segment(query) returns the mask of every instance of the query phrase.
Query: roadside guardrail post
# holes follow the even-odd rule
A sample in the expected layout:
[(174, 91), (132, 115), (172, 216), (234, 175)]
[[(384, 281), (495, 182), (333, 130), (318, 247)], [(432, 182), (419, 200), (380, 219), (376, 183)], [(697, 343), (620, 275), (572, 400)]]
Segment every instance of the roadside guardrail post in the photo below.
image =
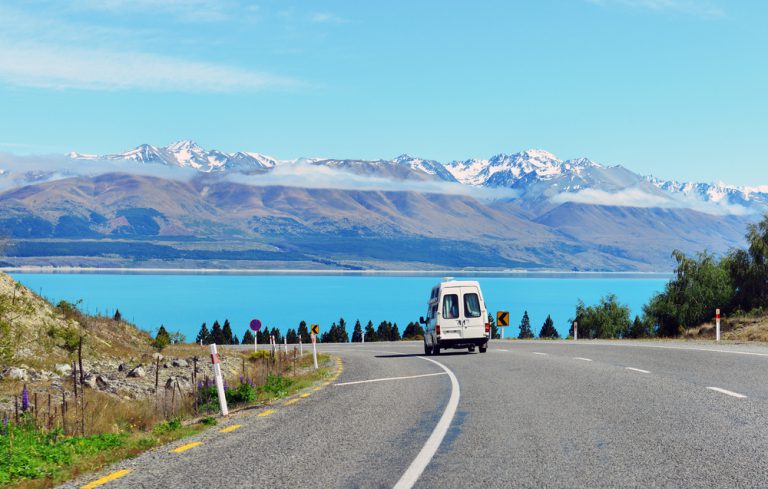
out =
[(215, 380), (222, 416), (228, 416), (228, 408), (227, 406), (221, 371), (220, 360), (215, 343), (210, 345), (210, 350)]
[(716, 309), (716, 341), (719, 342), (720, 340), (720, 324), (721, 320), (720, 309)]
[(311, 336), (313, 352), (314, 367), (316, 371), (318, 368), (318, 364), (316, 346), (316, 336), (317, 335), (313, 334)]

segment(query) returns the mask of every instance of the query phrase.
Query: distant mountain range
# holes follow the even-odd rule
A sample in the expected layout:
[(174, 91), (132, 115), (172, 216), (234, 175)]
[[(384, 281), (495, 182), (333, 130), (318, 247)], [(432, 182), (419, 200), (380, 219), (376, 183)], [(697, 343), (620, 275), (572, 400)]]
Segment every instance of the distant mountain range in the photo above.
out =
[(562, 160), (545, 150), (530, 150), (513, 154), (498, 154), (488, 159), (457, 160), (446, 163), (419, 158), (404, 154), (390, 160), (373, 160), (306, 158), (286, 160), (254, 152), (225, 153), (215, 150), (207, 151), (192, 141), (184, 140), (162, 147), (144, 144), (132, 150), (116, 154), (96, 155), (71, 152), (68, 156), (74, 160), (131, 161), (144, 164), (160, 164), (173, 167), (190, 168), (206, 173), (235, 172), (250, 174), (266, 173), (282, 165), (303, 164), (322, 166), (353, 172), (361, 175), (400, 179), (427, 180), (433, 179), (480, 187), (509, 188), (519, 191), (519, 199), (525, 206), (536, 205), (562, 194), (555, 202), (600, 200), (611, 196), (586, 192), (590, 190), (613, 194), (631, 189), (635, 198), (630, 200), (631, 195), (619, 195), (624, 201), (615, 203), (647, 207), (695, 208), (706, 212), (724, 214), (761, 212), (768, 207), (768, 186), (742, 187), (720, 183), (700, 183), (669, 181), (652, 176), (641, 176), (619, 165), (605, 166), (586, 158)]
[[(390, 160), (307, 158), (284, 160), (258, 153), (208, 151), (189, 140), (162, 147), (143, 145), (120, 154), (92, 155), (73, 152), (57, 168), (22, 172), (0, 166), (0, 179), (12, 181), (0, 195), (0, 230), (13, 239), (4, 261), (13, 265), (29, 265), (286, 268), (413, 269), (450, 268), (624, 271), (669, 271), (672, 248), (692, 252), (706, 249), (719, 253), (743, 244), (744, 227), (768, 209), (768, 187), (745, 188), (722, 184), (680, 183), (637, 174), (621, 166), (605, 166), (585, 158), (562, 160), (542, 149), (446, 163), (403, 155)], [(172, 176), (145, 174), (131, 169), (169, 168)], [(173, 178), (174, 168), (187, 169), (183, 176)], [(320, 176), (331, 182), (317, 185)]]

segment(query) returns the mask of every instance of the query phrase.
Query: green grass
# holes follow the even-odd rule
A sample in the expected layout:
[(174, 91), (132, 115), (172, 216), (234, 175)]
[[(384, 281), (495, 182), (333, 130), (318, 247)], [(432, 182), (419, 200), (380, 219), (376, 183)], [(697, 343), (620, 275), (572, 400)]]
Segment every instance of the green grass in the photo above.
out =
[(63, 436), (59, 429), (47, 432), (37, 429), (33, 423), (21, 422), (17, 425), (9, 423), (7, 431), (0, 439), (0, 486), (19, 489), (44, 488), (51, 487), (76, 477), (82, 473), (97, 469), (114, 462), (135, 456), (147, 450), (202, 431), (206, 427), (201, 424), (183, 427), (178, 419), (161, 423), (151, 432), (123, 433), (110, 433), (86, 436)]
[[(196, 434), (216, 424), (216, 418), (208, 415), (194, 425), (184, 426), (179, 417), (157, 423), (151, 430), (81, 436), (64, 436), (59, 428), (49, 431), (37, 429), (32, 419), (24, 420), (17, 425), (10, 423), (5, 434), (0, 427), (0, 487), (12, 489), (28, 489), (49, 488), (88, 472), (100, 469), (109, 464), (137, 456), (143, 452), (170, 442)], [(258, 405), (289, 396), (333, 375), (333, 367), (325, 366), (316, 371), (312, 370), (290, 378), (276, 375), (269, 375), (266, 384), (255, 389), (240, 386), (232, 390), (240, 406)], [(324, 365), (330, 361), (330, 354), (318, 355), (319, 363)]]

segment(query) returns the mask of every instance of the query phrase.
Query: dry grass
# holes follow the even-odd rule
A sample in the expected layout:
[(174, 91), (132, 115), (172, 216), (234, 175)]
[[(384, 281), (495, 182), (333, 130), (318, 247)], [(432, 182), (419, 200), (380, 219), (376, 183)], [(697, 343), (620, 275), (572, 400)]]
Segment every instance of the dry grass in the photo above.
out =
[[(768, 316), (760, 315), (741, 315), (721, 319), (721, 339), (732, 341), (768, 342)], [(714, 323), (706, 323), (695, 328), (690, 328), (685, 331), (683, 336), (688, 339), (714, 339), (716, 335), (716, 327)]]

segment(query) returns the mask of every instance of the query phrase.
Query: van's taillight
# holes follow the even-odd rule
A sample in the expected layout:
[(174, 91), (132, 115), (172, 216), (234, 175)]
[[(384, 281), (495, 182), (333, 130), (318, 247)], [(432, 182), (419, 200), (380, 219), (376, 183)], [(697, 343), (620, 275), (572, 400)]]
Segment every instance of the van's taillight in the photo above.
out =
[(490, 333), (490, 325), (489, 323), (485, 323), (485, 333)]
[(440, 335), (441, 333), (440, 326), (438, 325), (436, 325), (435, 329), (436, 335)]

